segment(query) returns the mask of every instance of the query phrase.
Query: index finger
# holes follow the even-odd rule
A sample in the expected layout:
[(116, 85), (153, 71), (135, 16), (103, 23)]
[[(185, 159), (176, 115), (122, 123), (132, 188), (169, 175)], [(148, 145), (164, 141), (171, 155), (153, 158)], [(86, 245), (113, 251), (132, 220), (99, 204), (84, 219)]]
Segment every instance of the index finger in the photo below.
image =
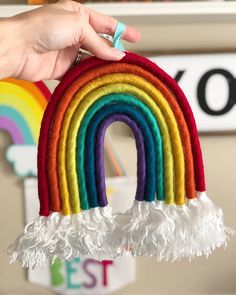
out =
[[(118, 22), (115, 18), (102, 14), (91, 9), (88, 9), (89, 17), (89, 22), (96, 32), (111, 35), (113, 36), (115, 32)], [(126, 26), (125, 29), (124, 33), (122, 35), (122, 39), (127, 41), (130, 42), (135, 43), (139, 41), (141, 37), (141, 35), (139, 31), (133, 27), (131, 26)]]

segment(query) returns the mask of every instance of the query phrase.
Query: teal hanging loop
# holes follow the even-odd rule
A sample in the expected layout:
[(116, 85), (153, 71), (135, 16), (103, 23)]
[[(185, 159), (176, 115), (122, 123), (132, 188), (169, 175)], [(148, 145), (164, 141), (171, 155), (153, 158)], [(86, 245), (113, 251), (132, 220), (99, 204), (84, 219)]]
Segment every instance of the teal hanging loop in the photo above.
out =
[(121, 39), (123, 32), (124, 34), (125, 28), (125, 24), (124, 24), (120, 22), (118, 22), (114, 35), (113, 40), (113, 47), (118, 49), (122, 51), (124, 51), (124, 49)]

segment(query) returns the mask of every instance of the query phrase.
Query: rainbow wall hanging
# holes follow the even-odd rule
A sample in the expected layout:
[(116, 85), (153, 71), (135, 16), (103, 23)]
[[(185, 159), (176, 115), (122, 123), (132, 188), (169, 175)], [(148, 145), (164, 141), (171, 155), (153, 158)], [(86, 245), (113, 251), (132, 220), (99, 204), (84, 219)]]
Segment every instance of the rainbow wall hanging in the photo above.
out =
[(7, 158), (14, 166), (16, 173), (21, 176), (37, 175), (35, 160), (37, 157), (37, 146), (41, 122), (43, 114), (51, 95), (46, 85), (42, 82), (38, 82), (34, 83), (15, 79), (8, 78), (0, 81), (0, 130), (6, 131), (9, 135), (12, 141), (12, 145), (8, 149), (6, 155)]
[[(57, 257), (63, 260), (70, 260), (78, 256), (95, 256), (100, 259), (117, 257), (128, 251), (134, 256), (156, 256), (158, 260), (177, 260), (184, 257), (191, 258), (195, 256), (208, 255), (216, 248), (227, 244), (227, 234), (232, 232), (224, 226), (222, 211), (206, 196), (205, 189), (204, 168), (197, 130), (193, 114), (186, 98), (176, 82), (161, 69), (149, 60), (133, 53), (126, 52), (126, 56), (119, 62), (108, 62), (92, 57), (69, 71), (56, 89), (45, 111), (41, 127), (38, 150), (38, 189), (40, 205), (40, 216), (31, 224), (26, 227), (24, 232), (9, 249), (12, 262), (18, 259), (26, 266), (43, 265), (47, 259), (53, 260)], [(105, 185), (104, 158), (104, 137), (107, 127), (115, 121), (124, 122), (132, 129), (137, 147), (137, 188), (133, 206), (127, 212), (114, 215), (107, 201)]]

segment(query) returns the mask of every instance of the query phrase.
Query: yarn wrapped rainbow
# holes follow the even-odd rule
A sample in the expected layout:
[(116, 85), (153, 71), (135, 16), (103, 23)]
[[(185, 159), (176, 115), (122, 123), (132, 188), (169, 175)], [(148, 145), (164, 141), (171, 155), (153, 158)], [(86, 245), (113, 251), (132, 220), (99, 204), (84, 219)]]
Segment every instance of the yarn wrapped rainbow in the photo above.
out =
[[(103, 61), (93, 57), (81, 63), (67, 73), (55, 91), (43, 117), (38, 148), (38, 188), (40, 204), (40, 216), (31, 224), (27, 226), (24, 233), (9, 250), (12, 260), (18, 259), (26, 266), (42, 265), (48, 258), (54, 260), (57, 256), (61, 259), (70, 260), (77, 256), (95, 255), (98, 259), (113, 258), (129, 251), (134, 256), (154, 256), (161, 260), (174, 260), (186, 257), (190, 259), (195, 256), (208, 255), (216, 248), (226, 244), (229, 231), (224, 225), (222, 211), (206, 196), (203, 161), (194, 117), (186, 97), (175, 81), (156, 65), (147, 59), (133, 53), (126, 52), (126, 56), (119, 62)], [(114, 215), (107, 201), (105, 185), (104, 156), (104, 138), (107, 127), (115, 121), (125, 122), (132, 130), (135, 138), (137, 153), (137, 188), (133, 206), (129, 211)]]

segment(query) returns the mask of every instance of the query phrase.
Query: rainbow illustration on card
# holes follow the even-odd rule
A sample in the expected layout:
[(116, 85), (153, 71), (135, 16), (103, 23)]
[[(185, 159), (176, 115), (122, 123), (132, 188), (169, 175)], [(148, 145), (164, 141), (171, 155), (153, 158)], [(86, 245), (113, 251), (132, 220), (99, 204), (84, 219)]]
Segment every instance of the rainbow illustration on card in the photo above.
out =
[[(175, 260), (185, 257), (190, 259), (195, 256), (208, 255), (216, 248), (227, 244), (227, 234), (232, 232), (224, 226), (222, 211), (206, 195), (203, 160), (195, 120), (187, 99), (177, 83), (165, 72), (149, 60), (134, 53), (126, 52), (126, 56), (119, 62), (102, 61), (94, 57), (87, 59), (67, 73), (56, 89), (45, 111), (41, 127), (38, 150), (38, 189), (40, 205), (40, 217), (27, 226), (24, 233), (9, 250), (12, 260), (18, 259), (26, 266), (43, 265), (47, 259), (53, 260), (57, 257), (63, 260), (70, 260), (75, 257), (94, 255), (100, 259), (117, 257), (128, 251), (134, 256), (156, 257), (160, 260)], [(107, 127), (115, 121), (123, 122), (130, 127), (134, 135), (137, 151), (137, 188), (132, 208), (125, 213), (113, 214), (107, 200), (106, 192), (104, 162), (104, 138)]]
[(34, 83), (16, 79), (9, 78), (0, 81), (0, 130), (3, 130), (9, 134), (12, 144), (7, 150), (6, 155), (8, 161), (13, 164), (14, 167), (17, 174), (24, 177), (31, 175), (36, 176), (37, 174), (35, 162), (37, 155), (37, 146), (41, 123), (44, 111), (51, 96), (50, 92), (43, 82), (38, 82)]
[(38, 140), (42, 117), (51, 94), (43, 82), (34, 83), (15, 79), (8, 78), (0, 81), (0, 129), (7, 131), (11, 138), (14, 144), (21, 145), (33, 145), (37, 144)]

